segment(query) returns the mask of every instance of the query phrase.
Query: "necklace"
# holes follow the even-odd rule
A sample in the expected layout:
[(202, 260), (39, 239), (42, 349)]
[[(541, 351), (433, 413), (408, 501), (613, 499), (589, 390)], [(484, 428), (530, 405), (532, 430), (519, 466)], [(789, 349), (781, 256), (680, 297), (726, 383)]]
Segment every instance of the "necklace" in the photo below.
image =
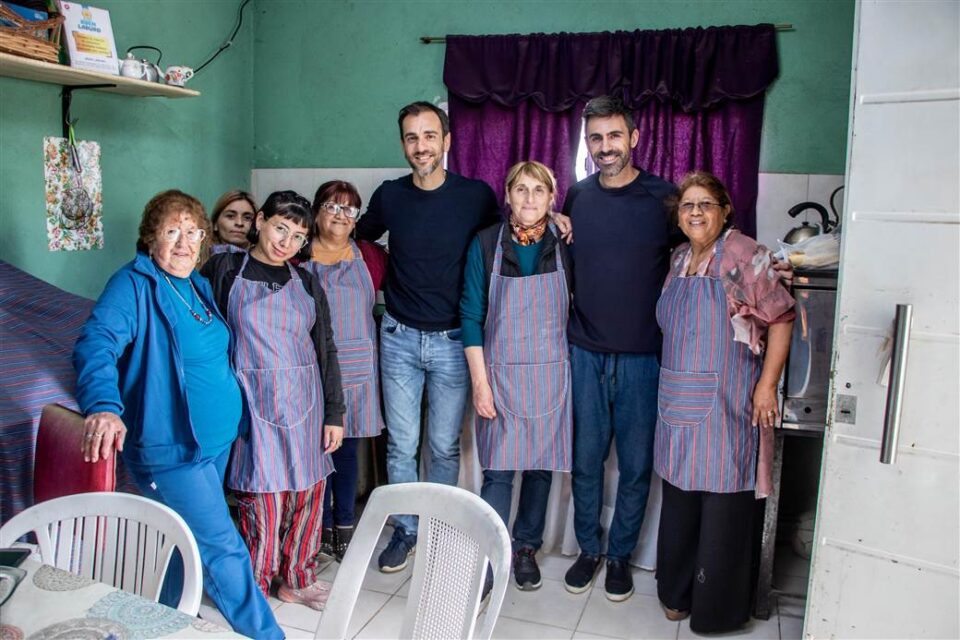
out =
[(200, 314), (195, 311), (192, 306), (172, 283), (167, 274), (161, 271), (164, 278), (176, 295), (187, 308), (194, 319), (204, 325), (209, 325), (212, 321), (212, 312), (206, 307), (191, 281), (188, 279), (191, 290), (206, 315), (206, 320), (203, 320)]

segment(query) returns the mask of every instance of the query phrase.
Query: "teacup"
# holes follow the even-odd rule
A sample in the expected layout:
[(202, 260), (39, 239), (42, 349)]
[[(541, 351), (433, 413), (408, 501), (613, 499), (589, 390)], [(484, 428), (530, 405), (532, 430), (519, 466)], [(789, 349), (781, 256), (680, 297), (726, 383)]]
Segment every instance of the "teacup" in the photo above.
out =
[(172, 66), (167, 68), (165, 75), (166, 84), (183, 87), (185, 83), (193, 77), (194, 73), (193, 69), (185, 66)]

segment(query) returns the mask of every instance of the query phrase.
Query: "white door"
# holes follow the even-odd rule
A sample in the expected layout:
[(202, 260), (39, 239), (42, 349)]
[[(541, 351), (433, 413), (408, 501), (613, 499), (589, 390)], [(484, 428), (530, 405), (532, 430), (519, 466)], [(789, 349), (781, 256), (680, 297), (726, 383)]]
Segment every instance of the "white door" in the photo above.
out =
[[(960, 638), (958, 551), (960, 544), (960, 475), (958, 471), (960, 368), (960, 141), (959, 1), (955, 0), (859, 1), (855, 23), (853, 87), (831, 406), (824, 449), (816, 535), (804, 631), (809, 638)], [(889, 342), (897, 304), (912, 304), (912, 331), (907, 341), (898, 448), (893, 464), (880, 463), (888, 389)]]

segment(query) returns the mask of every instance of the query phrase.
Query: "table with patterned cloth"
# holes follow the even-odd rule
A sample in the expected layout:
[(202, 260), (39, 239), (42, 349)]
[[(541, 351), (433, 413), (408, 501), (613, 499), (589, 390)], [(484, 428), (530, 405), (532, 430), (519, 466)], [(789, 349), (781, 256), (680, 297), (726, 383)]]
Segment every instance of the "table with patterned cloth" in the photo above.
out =
[(33, 640), (73, 639), (90, 640), (139, 640), (153, 638), (188, 638), (206, 640), (243, 637), (216, 624), (189, 616), (179, 611), (104, 584), (28, 559), (20, 566), (27, 574), (10, 598), (0, 609), (0, 640), (28, 639)]

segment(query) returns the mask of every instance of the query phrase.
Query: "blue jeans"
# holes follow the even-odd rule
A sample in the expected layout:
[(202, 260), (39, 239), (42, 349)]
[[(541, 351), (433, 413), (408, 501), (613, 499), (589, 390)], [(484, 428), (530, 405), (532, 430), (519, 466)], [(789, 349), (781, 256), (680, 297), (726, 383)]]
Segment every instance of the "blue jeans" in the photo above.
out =
[(331, 454), (335, 470), (327, 479), (323, 502), (322, 528), (331, 528), (335, 525), (343, 527), (354, 525), (358, 475), (358, 464), (357, 451), (361, 442), (366, 442), (366, 438), (343, 438), (342, 446)]
[[(204, 589), (236, 632), (252, 638), (284, 638), (284, 633), (275, 620), (272, 610), (254, 578), (250, 555), (229, 514), (223, 491), (224, 474), (230, 451), (229, 447), (217, 457), (203, 459), (199, 462), (160, 468), (128, 468), (144, 496), (162, 503), (174, 510), (186, 521), (198, 544), (202, 563)], [(179, 571), (179, 581), (165, 579), (160, 602), (176, 608), (182, 588), (183, 564), (178, 554), (171, 561), (167, 578), (174, 578)]]
[(619, 478), (614, 514), (609, 533), (607, 558), (627, 560), (636, 546), (646, 507), (652, 469), (654, 435), (656, 426), (659, 365), (656, 355), (600, 353), (571, 346), (571, 359), (574, 426), (572, 489), (575, 510), (574, 519), (575, 532), (582, 553), (600, 556), (600, 517), (602, 506), (604, 466), (612, 440), (616, 440)]
[[(421, 401), (425, 385), (428, 403), (426, 434), (431, 454), (426, 481), (456, 486), (459, 472), (461, 426), (469, 390), (469, 376), (459, 329), (444, 331), (422, 331), (402, 324), (385, 312), (381, 325), (380, 365), (387, 431), (386, 463), (389, 484), (418, 481), (417, 457), (420, 441)], [(394, 518), (395, 528), (408, 535), (417, 533), (417, 518), (411, 515), (401, 515)]]
[[(522, 472), (522, 480), (519, 503), (513, 529), (513, 546), (515, 550), (525, 547), (537, 550), (541, 547), (548, 499), (551, 485), (552, 472), (544, 470), (527, 470)], [(509, 526), (510, 509), (512, 504), (513, 483), (516, 472), (511, 470), (484, 470), (480, 495), (501, 517), (505, 525)]]

